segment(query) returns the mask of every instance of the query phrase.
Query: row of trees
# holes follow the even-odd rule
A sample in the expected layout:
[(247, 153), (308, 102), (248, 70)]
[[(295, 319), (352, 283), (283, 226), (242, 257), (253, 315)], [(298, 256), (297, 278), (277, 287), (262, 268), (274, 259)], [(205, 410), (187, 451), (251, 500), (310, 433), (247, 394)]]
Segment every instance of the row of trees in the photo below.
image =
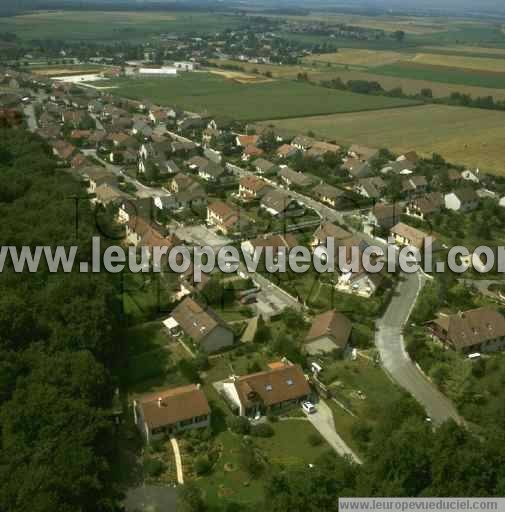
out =
[[(453, 92), (447, 97), (434, 98), (432, 89), (428, 88), (424, 88), (415, 94), (408, 94), (400, 86), (389, 90), (384, 89), (380, 83), (376, 81), (358, 80), (350, 80), (345, 82), (339, 77), (334, 79), (321, 81), (319, 84), (325, 87), (341, 90), (345, 90), (361, 94), (369, 94), (408, 99), (419, 100), (429, 103), (444, 104), (454, 106), (461, 106), (485, 109), (498, 110), (505, 110), (505, 101), (496, 100), (491, 96), (473, 98), (470, 94), (462, 93), (457, 91)], [(298, 79), (309, 81), (310, 77), (305, 73), (300, 73)]]

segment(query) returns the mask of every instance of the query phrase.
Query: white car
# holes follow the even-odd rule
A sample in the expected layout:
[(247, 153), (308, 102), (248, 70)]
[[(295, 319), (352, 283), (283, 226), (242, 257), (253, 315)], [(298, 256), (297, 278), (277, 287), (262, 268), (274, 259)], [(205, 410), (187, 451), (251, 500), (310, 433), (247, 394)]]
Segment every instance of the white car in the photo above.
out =
[(316, 408), (315, 405), (308, 401), (304, 401), (303, 403), (302, 401), (302, 408), (307, 414), (311, 414), (316, 412)]

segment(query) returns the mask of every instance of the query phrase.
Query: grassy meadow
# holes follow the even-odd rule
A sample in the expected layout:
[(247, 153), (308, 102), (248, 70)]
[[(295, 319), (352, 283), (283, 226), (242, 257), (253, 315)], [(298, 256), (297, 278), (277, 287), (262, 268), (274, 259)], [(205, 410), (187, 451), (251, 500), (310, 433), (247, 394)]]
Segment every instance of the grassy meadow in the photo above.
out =
[(295, 81), (274, 81), (256, 84), (244, 84), (210, 73), (186, 73), (173, 78), (122, 79), (100, 82), (100, 86), (116, 86), (111, 92), (126, 97), (138, 99), (148, 99), (161, 105), (178, 106), (186, 110), (205, 113), (222, 119), (259, 120), (301, 117), (315, 115), (389, 108), (413, 105), (412, 101), (375, 96), (364, 96), (342, 91), (337, 91)]
[(393, 109), (363, 113), (353, 113), (311, 117), (267, 122), (263, 124), (273, 125), (285, 134), (293, 134), (303, 132), (312, 131), (318, 135), (344, 144), (359, 143), (377, 147), (386, 147), (398, 152), (414, 149), (427, 156), (434, 152), (442, 154), (449, 161), (476, 167), (499, 174), (505, 174), (505, 161), (503, 127), (505, 123), (505, 112), (436, 105), (427, 105), (409, 108)]
[(86, 40), (92, 41), (97, 40), (105, 41), (110, 40), (138, 40), (158, 34), (174, 34), (188, 32), (197, 32), (204, 33), (239, 27), (241, 21), (238, 17), (202, 12), (151, 12), (115, 11), (111, 12), (93, 11), (72, 11), (54, 10), (52, 11), (40, 11), (13, 17), (0, 18), (0, 32), (14, 32), (19, 37), (26, 40), (43, 39), (56, 39), (73, 41)]

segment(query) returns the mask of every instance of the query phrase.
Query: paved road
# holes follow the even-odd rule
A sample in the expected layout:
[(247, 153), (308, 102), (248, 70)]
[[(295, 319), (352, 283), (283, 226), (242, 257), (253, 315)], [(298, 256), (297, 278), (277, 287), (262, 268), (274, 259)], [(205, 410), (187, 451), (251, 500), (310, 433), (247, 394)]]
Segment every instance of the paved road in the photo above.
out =
[(356, 462), (360, 464), (362, 463), (361, 459), (354, 453), (338, 434), (335, 429), (335, 425), (332, 410), (321, 398), (317, 405), (317, 412), (310, 414), (306, 414), (307, 418), (336, 452), (343, 456), (349, 456)]
[[(317, 212), (325, 220), (332, 222), (337, 222), (341, 224), (345, 224), (344, 217), (359, 214), (361, 210), (338, 211), (318, 201), (300, 193), (290, 190), (288, 191), (275, 182), (269, 182), (275, 188), (289, 192), (290, 196)], [(246, 175), (256, 176), (256, 173), (253, 172), (232, 164), (228, 163), (228, 168), (240, 176), (248, 176)], [(352, 231), (352, 227), (348, 229)]]
[(377, 329), (375, 341), (380, 353), (383, 366), (397, 383), (413, 395), (426, 410), (428, 415), (435, 424), (440, 424), (451, 417), (459, 423), (463, 422), (450, 400), (437, 390), (435, 386), (427, 379), (410, 358), (406, 352), (402, 331), (407, 322), (418, 295), (426, 280), (419, 272), (414, 274), (403, 274), (405, 279), (398, 285), (396, 293), (382, 318), (377, 323)]
[(166, 196), (168, 192), (161, 188), (151, 187), (144, 185), (140, 182), (124, 173), (122, 166), (114, 165), (99, 157), (95, 149), (83, 149), (81, 153), (93, 157), (102, 163), (106, 169), (117, 176), (122, 176), (128, 182), (134, 185), (137, 189), (136, 196), (141, 198), (162, 196)]

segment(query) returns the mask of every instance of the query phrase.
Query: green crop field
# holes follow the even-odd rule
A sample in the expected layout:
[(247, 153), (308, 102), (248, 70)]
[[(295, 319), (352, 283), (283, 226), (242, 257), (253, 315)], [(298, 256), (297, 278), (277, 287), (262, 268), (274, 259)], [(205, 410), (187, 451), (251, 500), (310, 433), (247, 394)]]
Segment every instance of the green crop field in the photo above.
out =
[(337, 91), (316, 86), (301, 82), (282, 80), (258, 84), (243, 84), (208, 73), (186, 73), (174, 78), (122, 79), (105, 82), (99, 82), (99, 86), (116, 86), (112, 93), (135, 99), (148, 99), (161, 105), (177, 106), (189, 111), (207, 113), (220, 119), (256, 120), (277, 119), (343, 112), (351, 112), (414, 105), (412, 101), (384, 97), (359, 95), (343, 91)]
[(281, 132), (292, 135), (312, 131), (318, 136), (345, 144), (359, 143), (377, 147), (385, 147), (400, 152), (414, 149), (425, 155), (436, 152), (442, 155), (449, 161), (463, 164), (500, 174), (505, 174), (505, 160), (503, 130), (505, 123), (505, 112), (434, 105), (358, 113), (341, 114), (275, 121), (268, 121), (262, 124), (273, 125)]
[(478, 87), (497, 88), (505, 88), (505, 73), (489, 71), (466, 69), (447, 66), (420, 64), (409, 62), (403, 62), (374, 68), (373, 72), (377, 74), (421, 80), (465, 85)]
[(223, 30), (227, 28), (237, 28), (241, 22), (239, 17), (207, 13), (165, 12), (137, 12), (65, 11), (41, 11), (12, 17), (0, 18), (0, 32), (12, 32), (24, 40), (43, 39), (80, 40), (138, 40), (158, 34), (203, 33)]

